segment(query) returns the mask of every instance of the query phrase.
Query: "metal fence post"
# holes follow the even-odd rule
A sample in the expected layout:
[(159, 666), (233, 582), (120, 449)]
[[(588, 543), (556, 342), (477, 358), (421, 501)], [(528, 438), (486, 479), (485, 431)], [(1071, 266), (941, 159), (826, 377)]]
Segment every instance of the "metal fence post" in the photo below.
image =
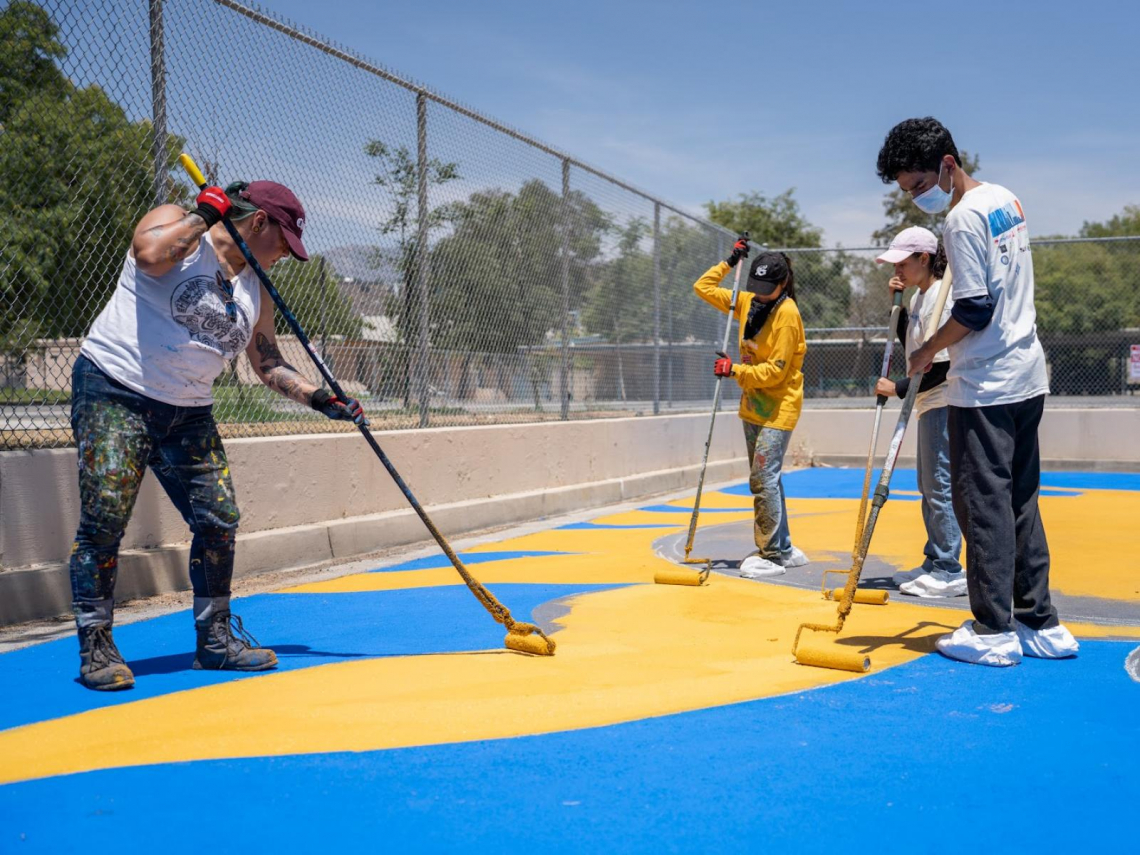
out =
[(427, 112), (425, 95), (421, 91), (416, 97), (417, 119), (417, 175), (418, 181), (416, 267), (417, 298), (419, 309), (418, 350), (414, 375), (419, 403), (419, 427), (427, 427), (429, 423), (429, 353), (428, 249), (429, 231), (427, 134), (426, 120)]
[(660, 357), (660, 323), (661, 319), (660, 266), (660, 204), (654, 202), (653, 259), (654, 328), (654, 347), (653, 351), (654, 367), (654, 390), (653, 411), (654, 415), (660, 414), (661, 384)]
[(152, 96), (152, 150), (154, 173), (154, 189), (153, 206), (157, 207), (168, 202), (167, 178), (166, 105), (163, 8), (163, 0), (149, 0), (151, 72)]
[(571, 221), (569, 197), (570, 191), (570, 164), (568, 159), (562, 159), (562, 195), (563, 221), (561, 255), (562, 300), (561, 355), (560, 373), (561, 381), (561, 420), (568, 420), (570, 396), (569, 381), (569, 329), (570, 307), (569, 280), (570, 225)]

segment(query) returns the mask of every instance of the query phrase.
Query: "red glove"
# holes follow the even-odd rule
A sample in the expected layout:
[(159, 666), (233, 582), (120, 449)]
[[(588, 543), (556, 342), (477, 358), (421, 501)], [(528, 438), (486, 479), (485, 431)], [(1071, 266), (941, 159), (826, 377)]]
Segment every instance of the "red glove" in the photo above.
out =
[(221, 221), (229, 212), (231, 208), (231, 202), (222, 189), (216, 186), (210, 186), (203, 189), (196, 198), (196, 208), (194, 212), (201, 217), (209, 228)]
[(722, 352), (717, 352), (718, 358), (714, 364), (714, 374), (719, 377), (729, 377), (733, 376), (733, 364), (731, 358)]
[(741, 258), (747, 258), (749, 254), (750, 248), (747, 232), (738, 239), (734, 245), (731, 253), (726, 262), (731, 267), (735, 267)]

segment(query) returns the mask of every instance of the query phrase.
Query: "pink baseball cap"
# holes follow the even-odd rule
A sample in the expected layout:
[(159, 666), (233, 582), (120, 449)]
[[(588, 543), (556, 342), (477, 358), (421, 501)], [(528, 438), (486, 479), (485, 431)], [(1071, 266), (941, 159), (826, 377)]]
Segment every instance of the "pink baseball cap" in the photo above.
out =
[(877, 263), (887, 263), (894, 264), (904, 260), (914, 253), (923, 252), (933, 255), (937, 252), (938, 244), (938, 239), (931, 231), (925, 228), (916, 226), (906, 228), (892, 240), (887, 250), (875, 259)]

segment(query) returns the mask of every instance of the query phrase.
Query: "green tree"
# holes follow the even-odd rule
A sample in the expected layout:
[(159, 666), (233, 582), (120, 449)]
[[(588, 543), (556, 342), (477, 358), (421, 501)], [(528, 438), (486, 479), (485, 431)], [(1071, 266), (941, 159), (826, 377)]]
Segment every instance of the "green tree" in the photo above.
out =
[(822, 232), (804, 218), (794, 197), (794, 189), (790, 189), (770, 199), (759, 192), (740, 194), (738, 199), (720, 202), (710, 201), (705, 204), (709, 219), (737, 234), (748, 230), (751, 240), (758, 245), (773, 248), (786, 248), (821, 247)]
[(1085, 222), (1080, 231), (1080, 237), (1091, 238), (1126, 236), (1140, 236), (1140, 205), (1127, 205), (1122, 213), (1115, 215), (1105, 223)]
[(0, 13), (0, 111), (0, 126), (6, 123), (18, 106), (34, 96), (49, 93), (63, 99), (70, 91), (70, 84), (55, 63), (67, 55), (66, 49), (58, 40), (58, 28), (53, 22), (47, 12), (34, 3), (16, 0)]
[[(623, 401), (627, 399), (623, 344), (637, 341), (652, 342), (654, 330), (654, 307), (651, 254), (643, 248), (643, 240), (652, 230), (642, 217), (632, 217), (620, 231), (615, 255), (597, 272), (582, 313), (583, 324), (589, 332), (602, 335), (615, 345), (617, 366), (615, 394)], [(600, 394), (607, 395), (609, 390), (601, 390)]]
[[(399, 378), (405, 407), (411, 407), (411, 352), (418, 340), (419, 320), (418, 282), (419, 274), (419, 221), (418, 198), (420, 171), (418, 162), (407, 146), (393, 147), (377, 138), (365, 143), (364, 152), (378, 161), (378, 170), (372, 183), (386, 189), (390, 195), (391, 203), (389, 215), (379, 226), (380, 235), (394, 238), (394, 248), (381, 247), (376, 250), (378, 264), (386, 261), (395, 265), (403, 279), (396, 307), (396, 331), (404, 347), (399, 353), (395, 374)], [(426, 163), (428, 187), (438, 187), (459, 179), (458, 164), (433, 158)], [(456, 218), (457, 208), (451, 203), (428, 208), (426, 227), (429, 244), (432, 233), (444, 228)]]
[(1121, 389), (1121, 374), (1125, 369), (1126, 343), (1132, 341), (1131, 336), (1122, 336), (1119, 331), (1140, 326), (1140, 291), (1136, 269), (1137, 245), (1132, 242), (1047, 245), (1039, 242), (1033, 245), (1033, 258), (1038, 329), (1050, 363), (1052, 392), (1062, 394), (1103, 394)]
[[(272, 272), (273, 281), (299, 320), (310, 339), (318, 343), (327, 336), (357, 339), (361, 336), (363, 322), (348, 299), (343, 295), (338, 287), (339, 277), (335, 269), (321, 255), (313, 255), (308, 262), (302, 263), (288, 257), (275, 265)], [(282, 314), (276, 313), (275, 329), (281, 335), (293, 335)]]
[[(0, 347), (21, 354), (36, 337), (83, 336), (114, 288), (135, 224), (150, 206), (153, 190), (150, 122), (130, 122), (122, 109), (97, 86), (75, 87), (54, 64), (67, 53), (47, 12), (32, 3), (14, 2), (0, 12), (0, 206), (0, 258)], [(183, 141), (169, 135), (167, 178)]]
[[(911, 195), (894, 185), (892, 189), (885, 194), (883, 205), (886, 222), (881, 228), (872, 233), (871, 240), (874, 245), (887, 245), (899, 232), (908, 227), (919, 226), (929, 229), (941, 238), (945, 214), (932, 215), (923, 212), (914, 204)], [(959, 153), (963, 169), (973, 177), (980, 169), (980, 161), (978, 156), (973, 156), (963, 150)]]
[[(601, 250), (601, 235), (609, 228), (606, 216), (586, 195), (576, 191), (567, 196), (565, 209), (562, 197), (537, 178), (524, 183), (516, 194), (499, 189), (478, 192), (454, 206), (453, 231), (436, 242), (431, 257), (432, 340), (442, 347), (465, 352), (458, 386), (460, 398), (471, 393), (469, 370), (476, 353), (512, 354), (545, 341), (548, 332), (558, 333), (562, 326), (562, 234), (568, 223), (569, 267), (572, 309), (580, 305), (584, 289), (578, 285), (587, 278)], [(529, 375), (537, 407), (544, 367), (531, 355)], [(507, 391), (508, 377), (500, 359), (500, 387)]]
[(796, 282), (797, 302), (806, 327), (836, 327), (846, 323), (851, 297), (851, 288), (845, 267), (846, 259), (842, 251), (822, 249), (822, 231), (811, 224), (801, 213), (791, 188), (780, 195), (770, 198), (758, 193), (741, 194), (738, 200), (706, 203), (709, 219), (737, 234), (747, 230), (753, 243), (763, 247), (813, 249), (820, 251), (790, 253)]

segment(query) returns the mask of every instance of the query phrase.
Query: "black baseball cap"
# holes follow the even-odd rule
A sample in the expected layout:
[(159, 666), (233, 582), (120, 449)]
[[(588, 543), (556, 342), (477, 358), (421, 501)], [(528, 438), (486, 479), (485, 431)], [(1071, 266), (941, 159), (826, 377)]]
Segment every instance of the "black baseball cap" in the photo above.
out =
[(750, 266), (748, 282), (749, 290), (758, 295), (765, 296), (772, 294), (780, 284), (788, 278), (789, 268), (782, 254), (776, 252), (766, 251), (759, 254), (752, 262)]

